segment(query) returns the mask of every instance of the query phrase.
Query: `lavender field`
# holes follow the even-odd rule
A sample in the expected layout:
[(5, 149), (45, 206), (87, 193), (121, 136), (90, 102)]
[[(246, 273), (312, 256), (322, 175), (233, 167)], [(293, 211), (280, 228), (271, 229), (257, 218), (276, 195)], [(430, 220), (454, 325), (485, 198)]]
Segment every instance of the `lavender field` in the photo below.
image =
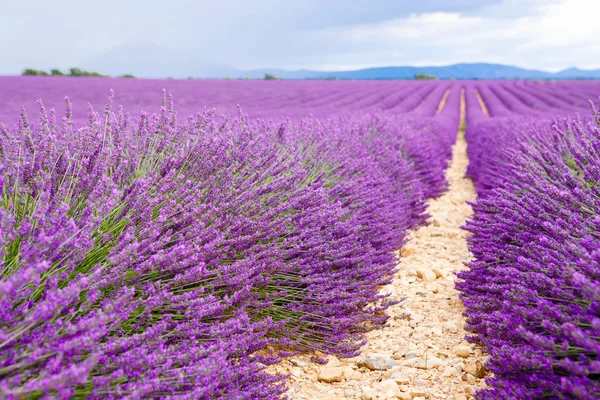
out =
[[(163, 80), (49, 77), (0, 77), (0, 398), (104, 398), (267, 399), (286, 398), (291, 380), (279, 367), (299, 357), (308, 360), (304, 371), (312, 380), (340, 386), (352, 380), (341, 368), (339, 378), (323, 378), (331, 360), (356, 359), (373, 332), (395, 326), (391, 313), (404, 305), (383, 289), (394, 285), (404, 265), (401, 250), (412, 232), (431, 223), (427, 209), (430, 199), (442, 196), (450, 188), (445, 174), (453, 155), (453, 146), (466, 138), (469, 163), (466, 179), (473, 181), (478, 197), (465, 228), (472, 257), (455, 282), (465, 307), (466, 329), (450, 330), (461, 340), (465, 335), (488, 360), (475, 374), (482, 389), (470, 394), (479, 399), (600, 399), (600, 116), (589, 104), (600, 96), (600, 83), (593, 81), (325, 81)], [(359, 364), (353, 372), (395, 382), (392, 392), (382, 390), (380, 398), (411, 396), (388, 372), (437, 374), (452, 365), (411, 365), (405, 351), (380, 368)], [(433, 262), (413, 279), (440, 281)]]

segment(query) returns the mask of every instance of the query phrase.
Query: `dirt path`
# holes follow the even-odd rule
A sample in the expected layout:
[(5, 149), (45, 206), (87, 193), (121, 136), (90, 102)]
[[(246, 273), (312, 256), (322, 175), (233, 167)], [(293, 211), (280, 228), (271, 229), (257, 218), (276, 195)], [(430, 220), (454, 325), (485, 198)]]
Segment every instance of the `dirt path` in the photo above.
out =
[[(421, 400), (428, 399), (468, 400), (477, 388), (483, 386), (483, 367), (484, 357), (481, 350), (463, 340), (466, 334), (464, 330), (463, 306), (454, 287), (454, 272), (464, 269), (463, 263), (471, 257), (466, 245), (465, 232), (459, 228), (472, 213), (471, 207), (465, 202), (475, 200), (475, 190), (472, 182), (464, 177), (468, 162), (464, 134), (460, 132), (453, 150), (453, 157), (446, 174), (451, 187), (443, 196), (431, 200), (428, 210), (432, 217), (429, 224), (410, 234), (410, 240), (402, 250), (400, 269), (392, 285), (384, 288), (396, 298), (407, 300), (389, 309), (390, 321), (388, 327), (367, 333), (367, 345), (363, 347), (361, 357), (342, 360), (330, 356), (328, 365), (322, 366), (311, 363), (307, 357), (300, 356), (283, 362), (280, 367), (291, 374), (289, 396), (293, 399), (383, 399), (392, 398)], [(460, 110), (464, 118), (464, 98)]]

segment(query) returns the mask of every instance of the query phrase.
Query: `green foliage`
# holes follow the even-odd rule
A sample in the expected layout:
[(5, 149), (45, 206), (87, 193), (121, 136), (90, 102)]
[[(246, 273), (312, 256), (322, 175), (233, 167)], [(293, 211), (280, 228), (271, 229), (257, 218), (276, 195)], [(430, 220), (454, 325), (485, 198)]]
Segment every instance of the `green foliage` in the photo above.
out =
[(415, 74), (414, 79), (417, 80), (435, 80), (439, 79), (435, 76), (421, 73), (419, 74)]
[(280, 80), (283, 78), (274, 75), (272, 74), (268, 74), (268, 73), (264, 75), (264, 80)]
[(48, 75), (47, 72), (43, 71), (44, 70), (39, 70), (28, 68), (29, 69), (25, 69), (22, 74), (24, 76), (44, 76)]
[(186, 79), (191, 80), (195, 80), (195, 78), (196, 77), (190, 76)]
[(124, 75), (120, 75), (119, 78), (137, 78), (134, 75), (130, 74), (122, 74)]
[[(28, 68), (23, 71), (22, 76), (56, 76), (85, 77), (104, 77), (106, 76), (96, 72), (85, 71), (78, 68), (69, 68), (69, 74), (67, 75), (58, 69), (51, 69), (49, 73), (43, 70), (39, 70), (30, 68)], [(132, 76), (123, 76), (126, 77), (134, 77)]]
[(70, 68), (70, 72), (69, 75), (75, 77), (81, 76), (83, 75), (83, 71), (81, 69), (77, 68)]
[(102, 77), (105, 75), (99, 74), (101, 73), (95, 72), (85, 71), (78, 68), (70, 68), (70, 72), (69, 76), (76, 77)]

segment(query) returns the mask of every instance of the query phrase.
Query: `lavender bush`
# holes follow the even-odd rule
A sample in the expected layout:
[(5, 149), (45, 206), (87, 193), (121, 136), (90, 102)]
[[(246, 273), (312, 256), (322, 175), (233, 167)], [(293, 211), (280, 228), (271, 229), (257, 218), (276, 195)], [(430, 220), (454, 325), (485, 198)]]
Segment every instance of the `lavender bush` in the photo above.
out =
[[(475, 258), (469, 265), (470, 269), (459, 274), (461, 280), (457, 283), (467, 310), (468, 328), (476, 334), (471, 339), (482, 344), (489, 352), (491, 357), (487, 367), (494, 375), (488, 381), (491, 388), (478, 392), (480, 399), (539, 399), (600, 399), (600, 268), (598, 227), (600, 207), (598, 187), (600, 158), (599, 135), (600, 119), (595, 111), (591, 120), (566, 119), (553, 122), (549, 116), (484, 118), (478, 112), (472, 97), (467, 96), (468, 106), (473, 114), (467, 133), (471, 163), (469, 173), (476, 182), (479, 198), (474, 207), (475, 214), (465, 227), (473, 234), (468, 242)], [(494, 110), (494, 103), (487, 102), (488, 108)]]
[(135, 122), (121, 109), (113, 111), (112, 94), (102, 115), (90, 108), (87, 125), (75, 122), (69, 101), (62, 121), (40, 103), (40, 122), (34, 127), (23, 112), (16, 127), (0, 127), (0, 257), (0, 390), (9, 397), (172, 398), (276, 398), (284, 394), (283, 377), (267, 375), (263, 369), (287, 351), (319, 350), (343, 356), (357, 355), (363, 332), (386, 322), (381, 312), (390, 304), (377, 288), (389, 282), (396, 266), (392, 251), (401, 247), (407, 230), (423, 222), (426, 197), (444, 190), (443, 172), (457, 125), (458, 96), (452, 93), (444, 110), (434, 117), (436, 101), (423, 102), (428, 94), (442, 95), (431, 87), (421, 97), (419, 117), (367, 114), (328, 120), (309, 119), (278, 124), (251, 120), (244, 116), (218, 117), (210, 110), (178, 122), (170, 97), (156, 116), (143, 113)]

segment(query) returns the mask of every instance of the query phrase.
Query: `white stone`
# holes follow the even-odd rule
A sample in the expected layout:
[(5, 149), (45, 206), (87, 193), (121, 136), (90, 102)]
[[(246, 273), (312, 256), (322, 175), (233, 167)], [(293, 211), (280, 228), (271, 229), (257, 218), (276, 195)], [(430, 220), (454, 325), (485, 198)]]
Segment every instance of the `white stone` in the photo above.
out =
[(413, 350), (409, 350), (411, 351), (406, 352), (404, 356), (407, 359), (409, 359), (417, 357), (419, 354), (419, 352)]
[(386, 370), (398, 364), (393, 358), (379, 355), (367, 355), (363, 361), (364, 365), (371, 370)]
[(372, 388), (368, 387), (363, 387), (362, 390), (361, 400), (373, 400), (374, 396), (374, 392), (373, 392)]
[(428, 357), (426, 358), (421, 358), (415, 365), (416, 368), (428, 370), (444, 364), (444, 363), (441, 359), (434, 357)]
[(339, 367), (341, 364), (339, 360), (336, 356), (330, 356), (326, 365), (328, 367)]
[(441, 329), (436, 327), (433, 328), (432, 327), (430, 331), (433, 335), (438, 336), (442, 336), (443, 333)]
[(410, 378), (405, 374), (401, 372), (397, 371), (393, 373), (392, 374), (390, 378), (400, 385), (404, 384), (408, 384), (410, 382)]
[(376, 385), (377, 390), (382, 392), (384, 398), (393, 398), (399, 396), (401, 393), (397, 383), (392, 379), (386, 379)]
[(345, 366), (341, 367), (343, 370), (343, 374), (346, 380), (351, 380), (360, 378), (360, 374), (359, 372), (352, 369), (352, 368), (348, 366)]
[(310, 363), (302, 359), (290, 359), (289, 362), (293, 365), (298, 367), (305, 368), (310, 366)]

